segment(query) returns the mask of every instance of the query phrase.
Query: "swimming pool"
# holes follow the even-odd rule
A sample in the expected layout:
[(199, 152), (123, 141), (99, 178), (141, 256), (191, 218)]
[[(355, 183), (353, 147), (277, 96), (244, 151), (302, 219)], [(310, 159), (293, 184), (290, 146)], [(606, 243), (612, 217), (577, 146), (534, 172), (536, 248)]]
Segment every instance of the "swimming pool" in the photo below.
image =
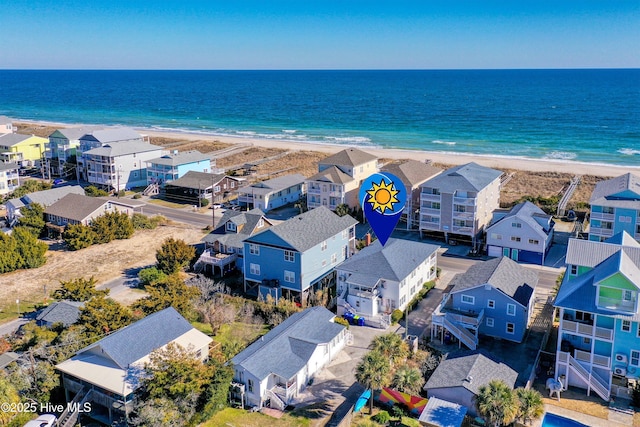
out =
[(573, 420), (550, 413), (546, 413), (544, 416), (541, 427), (590, 427), (578, 422)]

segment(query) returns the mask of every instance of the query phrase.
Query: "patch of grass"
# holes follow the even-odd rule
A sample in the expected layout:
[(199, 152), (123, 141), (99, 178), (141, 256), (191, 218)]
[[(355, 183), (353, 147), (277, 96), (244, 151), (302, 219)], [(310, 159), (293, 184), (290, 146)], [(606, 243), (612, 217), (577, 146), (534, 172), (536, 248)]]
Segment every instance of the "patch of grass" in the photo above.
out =
[(243, 349), (259, 337), (265, 334), (269, 331), (268, 325), (261, 324), (257, 325), (238, 322), (233, 322), (235, 323), (222, 325), (213, 339), (224, 347), (227, 346), (240, 345), (242, 349)]
[(187, 206), (191, 204), (185, 204), (170, 202), (166, 200), (154, 198), (152, 198), (147, 201), (150, 203), (162, 206), (178, 209), (185, 208), (183, 207)]
[(259, 413), (252, 413), (245, 410), (230, 408), (226, 408), (216, 414), (206, 422), (201, 425), (203, 427), (217, 427), (221, 426), (236, 427), (262, 427), (266, 426), (273, 427), (307, 427), (311, 424), (308, 419), (300, 418), (296, 418), (286, 414), (279, 419), (275, 418)]
[(18, 304), (16, 304), (16, 299), (19, 299), (19, 307), (21, 316), (27, 313), (33, 312), (35, 309), (43, 304), (43, 300), (36, 301), (32, 295), (24, 299), (18, 298), (8, 301), (3, 301), (0, 305), (0, 323), (7, 322), (18, 318)]
[(212, 336), (213, 334), (212, 328), (210, 324), (201, 322), (191, 322), (192, 326), (193, 326), (198, 330), (203, 333), (209, 336)]

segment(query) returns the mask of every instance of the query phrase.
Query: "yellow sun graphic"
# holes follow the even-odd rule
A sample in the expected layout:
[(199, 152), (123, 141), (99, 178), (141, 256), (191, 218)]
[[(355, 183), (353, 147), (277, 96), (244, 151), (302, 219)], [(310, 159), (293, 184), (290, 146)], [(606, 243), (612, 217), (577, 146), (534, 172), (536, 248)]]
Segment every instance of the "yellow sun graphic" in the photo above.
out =
[(393, 204), (400, 201), (395, 197), (400, 191), (393, 189), (393, 183), (386, 184), (383, 178), (379, 184), (373, 183), (373, 188), (366, 191), (371, 197), (366, 201), (372, 204), (372, 209), (374, 210), (379, 209), (381, 213), (384, 213), (386, 209), (393, 210)]

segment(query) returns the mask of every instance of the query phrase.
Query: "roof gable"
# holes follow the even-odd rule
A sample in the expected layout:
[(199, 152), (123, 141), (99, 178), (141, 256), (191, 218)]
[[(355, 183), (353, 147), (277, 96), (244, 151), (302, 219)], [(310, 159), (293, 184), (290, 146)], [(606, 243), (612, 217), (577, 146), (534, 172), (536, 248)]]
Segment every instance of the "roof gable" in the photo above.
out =
[(415, 160), (409, 160), (402, 163), (394, 163), (385, 165), (382, 169), (382, 171), (391, 173), (399, 178), (407, 187), (412, 188), (418, 186), (433, 177), (443, 172), (443, 170), (437, 167)]
[[(532, 231), (542, 236), (547, 234), (553, 225), (552, 216), (544, 213), (542, 210), (531, 202), (525, 201), (514, 206), (511, 210), (488, 227), (486, 231), (490, 232), (498, 228), (509, 227), (511, 226), (511, 222), (519, 222), (524, 225)], [(547, 228), (543, 225), (550, 225), (551, 227)]]
[(66, 195), (45, 209), (45, 213), (49, 215), (54, 215), (59, 217), (78, 221), (82, 221), (101, 208), (109, 203), (108, 201), (100, 198), (86, 196), (84, 195), (71, 193)]
[(321, 165), (331, 165), (352, 167), (361, 165), (378, 159), (373, 155), (356, 148), (348, 148), (326, 158), (318, 162)]
[(472, 162), (467, 164), (457, 166), (449, 169), (425, 182), (421, 187), (438, 188), (441, 192), (452, 193), (456, 191), (480, 191), (486, 187), (501, 176), (503, 172), (498, 170), (488, 168)]
[(341, 184), (345, 184), (354, 181), (354, 178), (345, 173), (336, 166), (331, 166), (327, 168), (308, 178), (307, 177), (307, 181), (317, 181), (333, 183)]

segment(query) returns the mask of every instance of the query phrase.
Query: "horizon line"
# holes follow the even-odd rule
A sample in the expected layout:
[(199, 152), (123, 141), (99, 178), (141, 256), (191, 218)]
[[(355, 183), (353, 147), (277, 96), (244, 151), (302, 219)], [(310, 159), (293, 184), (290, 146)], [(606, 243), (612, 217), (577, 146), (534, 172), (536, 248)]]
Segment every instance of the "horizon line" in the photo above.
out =
[(243, 68), (156, 68), (0, 68), (0, 71), (549, 71), (604, 70), (640, 70), (640, 67), (569, 67), (551, 68), (541, 67), (539, 68)]

